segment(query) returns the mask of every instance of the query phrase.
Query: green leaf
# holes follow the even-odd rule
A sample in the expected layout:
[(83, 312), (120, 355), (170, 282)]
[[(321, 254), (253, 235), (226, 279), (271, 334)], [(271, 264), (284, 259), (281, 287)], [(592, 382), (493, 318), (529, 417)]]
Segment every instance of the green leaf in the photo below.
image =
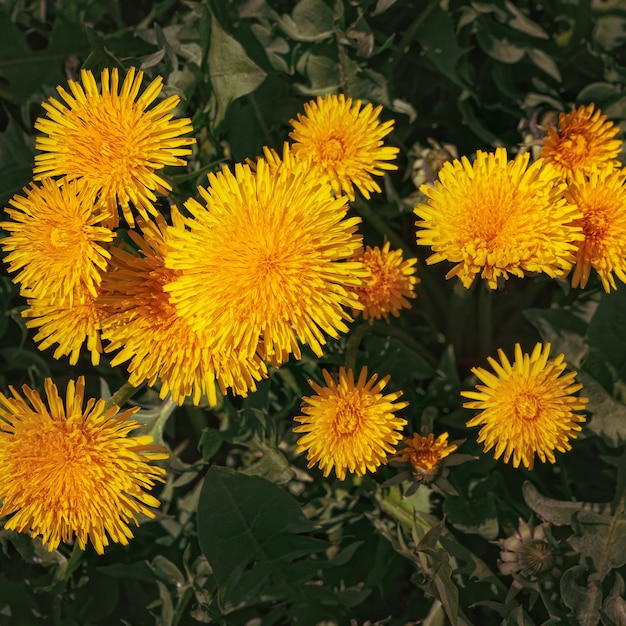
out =
[(537, 48), (534, 48), (527, 50), (527, 54), (533, 64), (553, 78), (558, 82), (562, 82), (562, 77), (557, 64), (549, 55), (542, 50)]
[(549, 39), (549, 36), (544, 29), (524, 15), (513, 3), (508, 0), (506, 0), (505, 5), (506, 9), (513, 15), (513, 19), (508, 20), (508, 25), (518, 31), (540, 39)]
[(556, 525), (562, 525), (571, 524), (573, 515), (582, 509), (583, 504), (579, 502), (573, 502), (561, 501), (543, 496), (531, 482), (525, 481), (522, 486), (522, 491), (524, 499), (529, 507), (539, 515), (544, 520)]
[(47, 46), (41, 50), (34, 50), (29, 46), (25, 33), (20, 32), (7, 13), (0, 11), (0, 64), (0, 75), (8, 79), (10, 92), (16, 104), (24, 102), (34, 93), (43, 93), (45, 87), (68, 83), (64, 71), (65, 62), (72, 56), (84, 58), (89, 51), (84, 31), (79, 25), (69, 22), (59, 12), (52, 28)]
[(34, 157), (34, 151), (32, 142), (14, 119), (10, 118), (5, 131), (0, 134), (0, 203), (4, 206), (12, 196), (29, 183), (32, 178), (32, 172)]
[(619, 289), (608, 294), (603, 293), (598, 307), (588, 327), (586, 339), (590, 347), (600, 352), (605, 362), (613, 371), (615, 380), (626, 380), (626, 290)]
[(206, 461), (210, 460), (217, 452), (223, 443), (223, 438), (219, 431), (211, 428), (204, 428), (202, 432), (198, 446), (202, 453), (203, 460)]
[(578, 584), (577, 579), (587, 571), (585, 567), (581, 566), (574, 566), (565, 572), (561, 578), (560, 585), (561, 596), (564, 604), (572, 611), (578, 625), (583, 626), (596, 626), (598, 623), (601, 595), (596, 588), (589, 584)]
[(503, 63), (510, 64), (514, 64), (520, 61), (526, 53), (526, 49), (518, 46), (514, 44), (505, 38), (499, 38), (484, 30), (479, 30), (477, 34), (477, 39), (484, 52), (494, 59)]
[(595, 19), (595, 25), (592, 33), (592, 37), (595, 44), (607, 52), (614, 50), (622, 46), (626, 40), (626, 17), (611, 15), (600, 16)]
[(584, 371), (579, 371), (578, 379), (584, 386), (580, 393), (588, 398), (589, 402), (586, 406), (586, 410), (592, 414), (591, 418), (583, 425), (583, 432), (599, 436), (610, 446), (617, 447), (626, 441), (626, 406), (613, 398), (606, 391), (594, 378)]
[[(465, 77), (463, 68), (459, 67), (459, 61), (467, 57), (467, 49), (459, 46), (454, 24), (450, 13), (444, 10), (437, 4), (416, 32), (416, 39), (421, 45), (425, 55), (441, 73), (459, 87), (471, 91), (471, 87)], [(400, 50), (401, 55), (406, 51)]]
[(334, 16), (333, 11), (326, 3), (321, 0), (300, 0), (295, 7), (291, 16), (287, 15), (283, 15), (279, 20), (279, 24), (287, 36), (297, 41), (310, 42), (314, 42), (321, 41), (333, 36)]
[(619, 573), (615, 573), (615, 582), (612, 589), (604, 600), (600, 614), (602, 618), (602, 623), (606, 626), (623, 626), (626, 622), (626, 601), (624, 598), (624, 591), (625, 587), (623, 578)]
[(524, 316), (538, 331), (543, 341), (551, 343), (551, 351), (552, 355), (564, 354), (568, 364), (574, 367), (579, 367), (582, 359), (588, 350), (583, 339), (587, 329), (587, 323), (569, 310), (564, 308), (557, 308), (553, 309), (527, 309), (522, 312)]
[(315, 527), (304, 515), (298, 502), (280, 488), (258, 477), (245, 475), (223, 467), (212, 467), (207, 474), (198, 503), (198, 533), (200, 546), (210, 564), (219, 587), (219, 602), (223, 611), (227, 612), (257, 598), (260, 591), (267, 584), (288, 584), (285, 574), (285, 564), (299, 557), (326, 549), (328, 544), (312, 537), (299, 535), (313, 531)]
[(493, 497), (487, 494), (481, 494), (477, 496), (472, 495), (468, 498), (461, 496), (447, 496), (443, 504), (443, 510), (449, 522), (453, 527), (466, 533), (477, 534), (486, 539), (491, 540), (497, 538), (499, 532), (496, 505)]
[(213, 124), (216, 128), (222, 121), (231, 102), (256, 90), (265, 79), (267, 74), (249, 58), (241, 44), (225, 32), (219, 24), (216, 18), (212, 15), (211, 36), (208, 55), (209, 75), (215, 94), (217, 102), (217, 110), (213, 119)]

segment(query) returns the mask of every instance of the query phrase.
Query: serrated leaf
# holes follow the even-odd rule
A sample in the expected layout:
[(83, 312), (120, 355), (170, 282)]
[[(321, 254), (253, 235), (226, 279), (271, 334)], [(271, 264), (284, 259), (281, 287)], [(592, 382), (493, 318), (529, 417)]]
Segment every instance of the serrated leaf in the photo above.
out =
[(522, 312), (524, 316), (538, 331), (543, 341), (551, 343), (551, 351), (552, 355), (564, 354), (568, 364), (574, 367), (578, 367), (587, 350), (584, 339), (587, 328), (586, 322), (568, 310), (563, 308), (556, 309), (527, 309)]
[(531, 482), (525, 481), (522, 486), (522, 493), (526, 504), (544, 520), (556, 525), (562, 525), (571, 524), (574, 514), (581, 511), (583, 504), (579, 502), (575, 502), (561, 501), (543, 496)]
[(576, 620), (576, 624), (580, 626), (597, 626), (601, 599), (601, 593), (598, 592), (597, 587), (585, 583), (584, 585), (578, 584), (577, 579), (588, 571), (582, 566), (574, 566), (565, 572), (561, 578), (560, 585), (561, 597), (564, 603), (572, 612)]
[(583, 432), (599, 436), (610, 446), (617, 447), (626, 441), (626, 406), (613, 398), (607, 392), (594, 378), (584, 371), (580, 371), (577, 377), (579, 382), (583, 384), (583, 389), (580, 393), (588, 398), (589, 402), (586, 406), (586, 410), (591, 413), (591, 417), (583, 426)]
[(223, 30), (216, 18), (212, 14), (211, 25), (211, 36), (208, 55), (209, 75), (215, 94), (217, 102), (217, 110), (213, 119), (213, 125), (218, 126), (222, 121), (231, 102), (256, 90), (265, 79), (267, 75), (261, 68), (248, 57), (242, 45)]

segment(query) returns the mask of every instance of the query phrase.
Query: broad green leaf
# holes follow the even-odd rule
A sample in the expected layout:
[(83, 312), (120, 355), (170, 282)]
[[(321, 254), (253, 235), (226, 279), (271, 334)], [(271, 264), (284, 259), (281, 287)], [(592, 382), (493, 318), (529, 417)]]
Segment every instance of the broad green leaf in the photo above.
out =
[(213, 125), (218, 126), (222, 121), (231, 102), (254, 91), (265, 79), (267, 74), (248, 57), (242, 45), (223, 30), (216, 18), (212, 15), (211, 35), (208, 56), (209, 74), (217, 102), (217, 110), (213, 119)]
[(468, 498), (464, 496), (447, 496), (443, 504), (443, 510), (449, 522), (453, 527), (466, 533), (477, 534), (486, 539), (493, 540), (498, 536), (499, 531), (496, 506), (493, 498), (486, 494), (471, 495)]
[(0, 202), (3, 207), (13, 195), (18, 192), (32, 180), (32, 173), (34, 157), (34, 151), (32, 142), (14, 119), (10, 118), (4, 133), (0, 133)]
[(619, 99), (622, 94), (621, 88), (616, 85), (610, 83), (598, 81), (589, 84), (580, 91), (576, 99), (577, 104), (582, 104), (586, 105), (592, 103), (604, 111), (612, 103)]
[(198, 504), (198, 533), (200, 546), (210, 564), (219, 587), (219, 599), (221, 608), (225, 612), (255, 599), (266, 584), (288, 584), (285, 574), (285, 565), (299, 557), (326, 549), (329, 544), (309, 536), (297, 534), (314, 531), (314, 526), (304, 515), (299, 504), (289, 494), (278, 487), (256, 476), (248, 476), (223, 467), (213, 467), (207, 473)]
[(297, 84), (296, 86), (301, 93), (308, 95), (317, 95), (337, 91), (341, 84), (337, 61), (325, 55), (319, 55), (311, 53), (306, 53), (301, 56), (298, 62), (298, 71), (308, 79), (308, 85)]
[(64, 72), (64, 66), (69, 57), (74, 56), (84, 58), (88, 52), (86, 37), (82, 27), (68, 21), (59, 13), (52, 27), (48, 44), (43, 50), (33, 50), (29, 45), (25, 33), (20, 32), (7, 13), (0, 10), (0, 70), (0, 75), (6, 78), (9, 83), (9, 90), (15, 102), (20, 103), (26, 101), (34, 92), (43, 93), (45, 85), (51, 87), (68, 82)]
[(603, 293), (598, 307), (589, 325), (586, 338), (589, 346), (599, 351), (607, 364), (612, 368), (616, 380), (626, 380), (626, 289), (619, 289), (608, 294)]
[(606, 626), (621, 626), (626, 623), (626, 601), (624, 598), (624, 591), (625, 587), (623, 577), (618, 573), (616, 573), (613, 588), (605, 598), (600, 613), (602, 619), (602, 623)]
[[(466, 58), (467, 50), (459, 46), (454, 24), (450, 13), (437, 5), (429, 14), (416, 32), (416, 39), (420, 44), (426, 56), (442, 74), (458, 86), (465, 89), (472, 90), (465, 76), (464, 68), (459, 66), (460, 60)], [(400, 50), (401, 55), (406, 51)]]
[(477, 34), (477, 40), (484, 52), (494, 59), (503, 63), (510, 64), (514, 64), (520, 61), (524, 56), (526, 52), (525, 48), (517, 46), (505, 38), (496, 37), (491, 33), (481, 28)]
[(584, 386), (580, 393), (588, 398), (589, 402), (586, 406), (586, 410), (591, 413), (591, 417), (583, 426), (583, 433), (589, 433), (599, 436), (610, 446), (617, 447), (626, 441), (626, 406), (613, 398), (594, 378), (584, 371), (579, 371), (577, 378)]
[(596, 17), (592, 37), (594, 41), (599, 47), (608, 52), (612, 51), (622, 46), (626, 40), (626, 18), (614, 14)]

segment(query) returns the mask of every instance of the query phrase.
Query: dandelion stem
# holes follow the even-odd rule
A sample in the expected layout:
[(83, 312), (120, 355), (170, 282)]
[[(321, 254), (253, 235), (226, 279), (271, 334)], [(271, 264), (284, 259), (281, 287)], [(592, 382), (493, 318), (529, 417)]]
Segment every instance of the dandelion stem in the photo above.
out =
[(369, 323), (365, 322), (358, 326), (352, 332), (347, 340), (345, 352), (345, 364), (346, 370), (355, 370), (356, 366), (356, 361), (358, 349), (363, 338), (370, 332), (372, 327)]
[(127, 382), (126, 382), (106, 401), (104, 411), (110, 408), (114, 405), (121, 408), (138, 390), (141, 387), (136, 387)]

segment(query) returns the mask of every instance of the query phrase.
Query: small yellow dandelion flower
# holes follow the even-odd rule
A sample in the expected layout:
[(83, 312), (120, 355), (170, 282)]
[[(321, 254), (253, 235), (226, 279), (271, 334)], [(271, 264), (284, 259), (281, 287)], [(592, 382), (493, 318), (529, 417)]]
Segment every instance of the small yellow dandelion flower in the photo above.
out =
[(35, 297), (45, 296), (52, 302), (72, 304), (75, 294), (97, 296), (97, 287), (106, 268), (109, 252), (100, 244), (112, 241), (115, 234), (109, 229), (97, 225), (103, 219), (94, 215), (93, 197), (81, 184), (70, 181), (60, 185), (55, 180), (45, 179), (41, 186), (33, 184), (24, 190), (26, 196), (16, 195), (8, 202), (14, 208), (7, 208), (6, 212), (11, 220), (0, 224), (9, 234), (0, 244), (7, 254), (5, 258), (11, 272), (18, 272), (14, 280)]
[(3, 526), (7, 529), (39, 536), (51, 551), (75, 536), (82, 550), (90, 540), (97, 553), (102, 554), (109, 541), (126, 545), (133, 536), (129, 523), (139, 524), (138, 515), (154, 518), (153, 507), (159, 507), (159, 501), (148, 493), (156, 481), (163, 481), (164, 469), (150, 465), (150, 461), (166, 459), (168, 455), (163, 447), (154, 445), (152, 436), (128, 436), (139, 424), (130, 418), (137, 408), (120, 413), (117, 406), (105, 409), (105, 400), (89, 399), (83, 409), (85, 382), (81, 376), (76, 383), (72, 380), (68, 383), (65, 406), (52, 379), (45, 379), (46, 403), (37, 392), (26, 385), (22, 387), (24, 397), (10, 386), (12, 398), (0, 393), (0, 463), (3, 469), (0, 479), (0, 516), (10, 516)]
[(284, 164), (272, 171), (263, 159), (258, 160), (256, 172), (247, 165), (237, 165), (234, 174), (226, 168), (218, 174), (209, 174), (209, 189), (199, 188), (206, 205), (190, 199), (185, 205), (193, 217), (185, 220), (185, 226), (168, 228), (168, 249), (165, 266), (178, 274), (166, 287), (180, 316), (187, 319), (196, 332), (206, 332), (215, 337), (217, 352), (235, 352), (242, 361), (253, 359), (255, 353), (277, 364), (286, 360), (292, 352), (300, 359), (299, 341), (308, 344), (319, 357), (327, 334), (334, 338), (348, 329), (345, 322), (352, 320), (345, 309), (361, 308), (353, 288), (361, 284), (364, 273), (361, 263), (348, 260), (361, 246), (361, 237), (356, 232), (360, 218), (346, 217), (345, 197), (333, 199), (327, 182), (301, 162), (293, 163), (287, 153)]
[(505, 148), (499, 148), (493, 153), (478, 152), (473, 164), (465, 157), (444, 164), (434, 187), (423, 185), (419, 188), (429, 199), (428, 204), (420, 204), (414, 211), (422, 220), (417, 222), (417, 244), (430, 246), (434, 253), (426, 261), (430, 264), (446, 260), (456, 264), (446, 277), (459, 276), (464, 286), (469, 287), (477, 274), (486, 279), (489, 287), (495, 290), (499, 276), (508, 279), (509, 273), (522, 278), (525, 272), (544, 272), (552, 277), (561, 275), (572, 267), (575, 242), (584, 238), (581, 229), (572, 222), (581, 217), (581, 212), (562, 197), (565, 186), (555, 168), (537, 161), (529, 166), (529, 152), (508, 161)]
[(298, 158), (310, 161), (315, 168), (329, 176), (333, 189), (337, 195), (345, 193), (352, 202), (355, 198), (355, 185), (367, 199), (371, 192), (381, 192), (380, 186), (371, 176), (382, 176), (385, 170), (395, 170), (398, 166), (388, 162), (395, 159), (400, 149), (383, 145), (383, 138), (393, 130), (393, 120), (381, 123), (377, 120), (383, 107), (373, 108), (371, 104), (366, 104), (363, 108), (360, 99), (355, 102), (341, 94), (320, 97), (304, 105), (305, 115), (298, 114), (298, 119), (289, 121), (294, 129), (290, 135), (294, 142), (292, 148)]
[(327, 371), (323, 370), (326, 386), (321, 386), (312, 381), (308, 382), (318, 395), (303, 398), (302, 415), (294, 419), (301, 424), (293, 429), (295, 433), (305, 433), (297, 442), (297, 453), (307, 452), (308, 468), (318, 464), (327, 478), (333, 468), (339, 480), (345, 480), (346, 470), (360, 476), (369, 471), (374, 472), (379, 465), (387, 463), (387, 453), (395, 453), (395, 444), (403, 437), (399, 431), (407, 424), (406, 420), (395, 416), (395, 412), (408, 406), (408, 402), (395, 402), (402, 394), (401, 390), (384, 396), (382, 392), (389, 380), (389, 376), (377, 382), (376, 373), (367, 381), (367, 368), (363, 368), (355, 385), (353, 371), (341, 367), (338, 384)]
[(432, 482), (440, 473), (442, 460), (459, 448), (456, 444), (448, 445), (448, 433), (443, 433), (435, 439), (432, 433), (425, 437), (415, 432), (412, 438), (403, 438), (404, 448), (398, 450), (398, 454), (391, 460), (409, 463), (415, 479), (426, 484)]
[(29, 318), (26, 322), (26, 327), (39, 329), (34, 339), (41, 351), (45, 350), (54, 344), (58, 344), (52, 357), (58, 359), (64, 356), (69, 356), (69, 363), (74, 366), (77, 362), (83, 345), (86, 340), (86, 346), (91, 356), (92, 365), (98, 365), (102, 354), (101, 335), (102, 323), (109, 313), (101, 304), (98, 299), (90, 295), (83, 298), (74, 297), (72, 304), (68, 302), (61, 304), (55, 303), (49, 297), (31, 298), (25, 293), (29, 307), (22, 312), (22, 317)]
[(616, 288), (614, 273), (622, 282), (626, 282), (626, 173), (609, 165), (599, 170), (592, 168), (587, 174), (577, 170), (570, 179), (565, 195), (568, 201), (577, 206), (582, 213), (580, 223), (585, 239), (578, 243), (575, 266), (572, 277), (572, 286), (584, 288), (588, 281), (592, 267), (597, 271), (606, 292)]
[(614, 138), (619, 132), (619, 128), (607, 120), (605, 116), (591, 104), (586, 106), (582, 106), (568, 113), (559, 113), (558, 129), (547, 127), (547, 136), (544, 140), (543, 148), (539, 156), (556, 167), (563, 176), (568, 175), (577, 170), (587, 170), (593, 166), (599, 167), (609, 164), (619, 164), (615, 159), (621, 151), (622, 141)]
[[(356, 289), (360, 301), (363, 306), (363, 319), (373, 318), (378, 319), (391, 315), (398, 317), (401, 309), (410, 308), (409, 299), (415, 298), (414, 286), (420, 281), (415, 275), (417, 259), (413, 258), (405, 260), (401, 249), (389, 251), (390, 245), (387, 241), (382, 248), (367, 246), (364, 251), (355, 256), (355, 260), (361, 261), (368, 273), (365, 286)], [(354, 310), (355, 315), (359, 312)]]
[(38, 119), (34, 127), (45, 135), (37, 138), (35, 147), (42, 152), (36, 155), (34, 173), (37, 180), (48, 177), (66, 177), (71, 180), (81, 180), (102, 201), (108, 218), (107, 225), (116, 226), (118, 222), (118, 202), (129, 225), (135, 225), (131, 205), (146, 219), (148, 213), (155, 214), (156, 192), (167, 193), (172, 187), (155, 172), (167, 166), (185, 165), (182, 157), (190, 154), (191, 150), (184, 147), (194, 143), (194, 139), (183, 135), (192, 131), (190, 119), (173, 119), (172, 111), (181, 99), (177, 96), (171, 96), (149, 109), (162, 90), (162, 80), (159, 76), (139, 95), (143, 74), (131, 66), (119, 90), (118, 68), (102, 70), (100, 91), (92, 72), (81, 70), (82, 84), (69, 80), (70, 94), (60, 86), (56, 89), (65, 103), (53, 98), (42, 104), (48, 115)]
[[(156, 223), (148, 222), (142, 225), (144, 237), (135, 232), (129, 233), (140, 251), (141, 256), (116, 248), (112, 249), (113, 262), (117, 270), (106, 275), (102, 288), (104, 294), (101, 299), (112, 313), (103, 324), (103, 339), (110, 342), (105, 351), (121, 350), (110, 362), (113, 367), (128, 360), (129, 382), (137, 387), (145, 381), (152, 386), (158, 378), (162, 382), (160, 393), (162, 398), (171, 392), (173, 400), (180, 404), (189, 396), (193, 396), (193, 404), (198, 404), (203, 394), (207, 396), (210, 405), (216, 405), (216, 383), (224, 394), (228, 387), (241, 396), (256, 390), (256, 382), (266, 375), (266, 366), (256, 354), (249, 360), (238, 359), (236, 353), (229, 352), (221, 353), (213, 349), (213, 338), (209, 331), (197, 332), (191, 328), (186, 318), (179, 316), (164, 287), (177, 277), (177, 272), (163, 267), (167, 243), (167, 227), (163, 218), (157, 215)], [(183, 229), (182, 217), (173, 208), (173, 223)]]
[(548, 363), (550, 344), (543, 345), (538, 343), (530, 355), (523, 353), (519, 344), (515, 344), (515, 362), (511, 364), (502, 350), (498, 351), (500, 363), (491, 357), (487, 359), (496, 374), (475, 367), (471, 371), (485, 384), (476, 386), (477, 391), (465, 391), (460, 394), (473, 401), (464, 403), (464, 407), (482, 411), (466, 423), (468, 427), (482, 426), (477, 442), (485, 442), (484, 452), (495, 447), (495, 459), (504, 455), (504, 463), (512, 459), (513, 467), (519, 467), (521, 462), (528, 470), (533, 468), (536, 454), (541, 461), (555, 463), (554, 450), (564, 452), (571, 449), (568, 440), (577, 437), (585, 417), (575, 412), (583, 410), (588, 399), (572, 395), (582, 388), (581, 384), (575, 382), (575, 371), (561, 376), (566, 367), (563, 353)]

